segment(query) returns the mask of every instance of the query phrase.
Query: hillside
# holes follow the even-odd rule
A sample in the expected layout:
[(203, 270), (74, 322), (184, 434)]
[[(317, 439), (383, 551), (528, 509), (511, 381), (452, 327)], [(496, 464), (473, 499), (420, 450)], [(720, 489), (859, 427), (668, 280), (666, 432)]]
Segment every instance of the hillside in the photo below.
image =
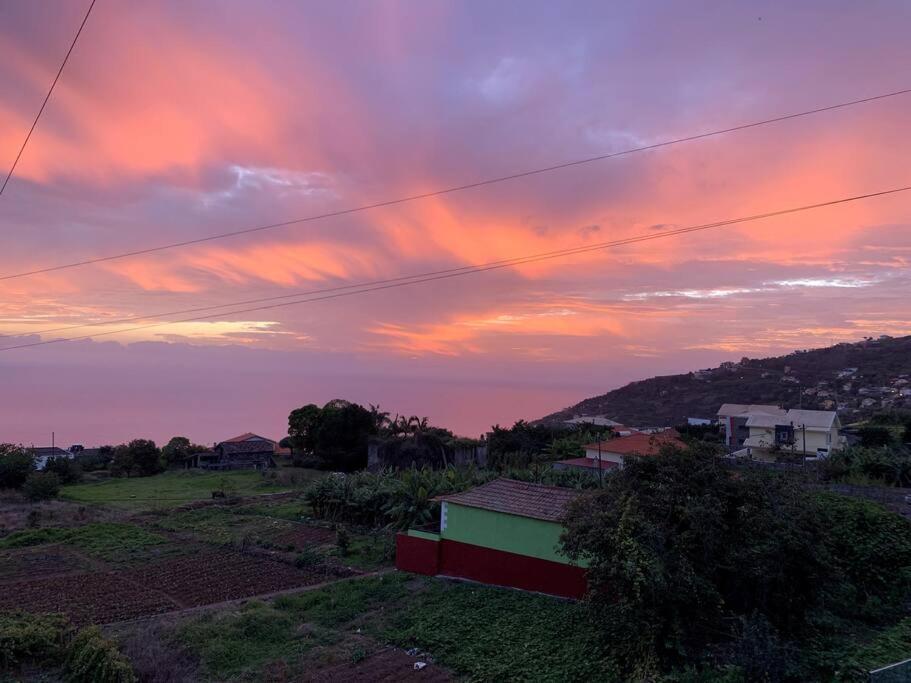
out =
[(724, 363), (719, 367), (682, 374), (656, 377), (632, 383), (602, 395), (586, 399), (575, 405), (540, 419), (539, 423), (552, 423), (580, 416), (604, 416), (630, 426), (646, 427), (679, 424), (689, 417), (712, 418), (722, 403), (754, 403), (775, 404), (786, 408), (837, 409), (845, 423), (862, 418), (877, 410), (911, 410), (911, 336), (897, 338), (885, 337), (812, 350), (799, 351), (783, 356)]

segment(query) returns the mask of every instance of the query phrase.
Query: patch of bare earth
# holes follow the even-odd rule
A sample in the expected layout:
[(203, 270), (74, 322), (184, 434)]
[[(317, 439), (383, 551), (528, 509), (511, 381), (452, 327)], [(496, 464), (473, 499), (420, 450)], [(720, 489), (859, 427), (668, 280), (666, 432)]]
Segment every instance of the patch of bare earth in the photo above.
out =
[[(304, 675), (300, 680), (312, 683), (362, 683), (412, 681), (440, 683), (455, 680), (445, 669), (409, 654), (405, 651), (397, 648), (385, 648), (356, 662), (352, 661), (325, 668)], [(415, 665), (422, 662), (427, 665), (416, 669)]]

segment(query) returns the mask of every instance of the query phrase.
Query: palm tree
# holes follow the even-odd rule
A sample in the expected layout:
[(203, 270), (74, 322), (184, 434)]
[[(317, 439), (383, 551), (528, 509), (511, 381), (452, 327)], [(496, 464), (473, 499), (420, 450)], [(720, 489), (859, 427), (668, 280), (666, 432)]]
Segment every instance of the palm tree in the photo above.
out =
[(376, 430), (381, 433), (389, 429), (390, 419), (389, 420), (390, 413), (386, 411), (381, 411), (379, 404), (375, 405), (369, 403), (370, 411)]

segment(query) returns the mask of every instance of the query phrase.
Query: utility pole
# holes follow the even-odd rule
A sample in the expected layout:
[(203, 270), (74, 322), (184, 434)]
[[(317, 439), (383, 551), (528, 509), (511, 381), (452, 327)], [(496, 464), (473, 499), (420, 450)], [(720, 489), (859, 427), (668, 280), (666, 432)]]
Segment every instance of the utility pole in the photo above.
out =
[(601, 456), (601, 435), (599, 435), (598, 440), (598, 467), (599, 483), (599, 487), (603, 487), (602, 459)]
[(803, 425), (801, 425), (802, 432), (803, 452), (805, 458), (806, 456), (806, 426), (804, 423)]

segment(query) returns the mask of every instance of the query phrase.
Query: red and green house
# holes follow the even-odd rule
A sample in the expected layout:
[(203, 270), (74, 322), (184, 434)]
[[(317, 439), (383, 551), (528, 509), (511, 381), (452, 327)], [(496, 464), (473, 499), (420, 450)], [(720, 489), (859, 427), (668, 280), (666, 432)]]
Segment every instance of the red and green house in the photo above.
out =
[(559, 538), (563, 530), (561, 522), (567, 506), (581, 492), (574, 490), (506, 479), (498, 479), (467, 491), (439, 497), (441, 504), (440, 530), (426, 531), (412, 529), (397, 536), (396, 565), (398, 569), (422, 574), (448, 576), (574, 598), (582, 598), (586, 589), (585, 568), (569, 561), (559, 550)]

